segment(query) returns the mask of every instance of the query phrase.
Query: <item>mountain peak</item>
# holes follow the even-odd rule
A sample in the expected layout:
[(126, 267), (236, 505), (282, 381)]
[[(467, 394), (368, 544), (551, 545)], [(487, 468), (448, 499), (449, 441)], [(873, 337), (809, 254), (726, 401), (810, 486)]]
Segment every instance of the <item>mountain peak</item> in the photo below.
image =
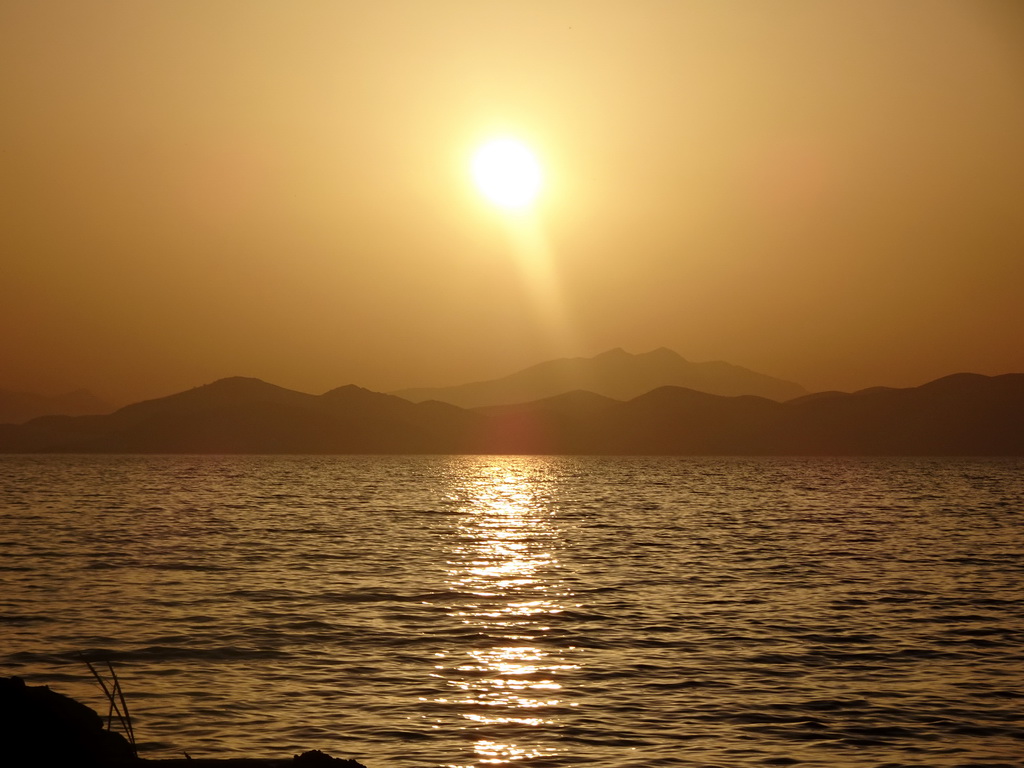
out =
[(283, 395), (309, 396), (279, 386), (254, 377), (234, 376), (219, 379), (207, 384), (199, 386), (180, 394), (184, 395), (189, 394), (198, 397), (214, 397), (218, 398), (231, 397), (277, 397)]
[(218, 407), (226, 403), (255, 402), (302, 403), (313, 396), (275, 385), (253, 377), (234, 376), (216, 380), (210, 383), (164, 397), (135, 403), (120, 409), (117, 413), (127, 416), (160, 412), (182, 407), (197, 408)]
[(349, 384), (334, 388), (324, 393), (321, 397), (330, 397), (348, 395), (371, 391), (354, 384)]
[(685, 359), (678, 353), (666, 347), (659, 347), (645, 354), (646, 357), (668, 360), (679, 361), (685, 361)]
[(254, 377), (234, 376), (219, 379), (207, 384), (196, 387), (193, 389), (218, 390), (242, 390), (276, 386)]

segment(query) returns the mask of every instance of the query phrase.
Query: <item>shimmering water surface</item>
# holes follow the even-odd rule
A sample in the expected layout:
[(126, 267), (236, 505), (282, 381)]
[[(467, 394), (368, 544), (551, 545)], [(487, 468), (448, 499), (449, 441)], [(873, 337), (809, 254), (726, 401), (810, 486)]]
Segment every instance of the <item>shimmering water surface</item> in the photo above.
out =
[(316, 748), (378, 768), (406, 766), (873, 766), (1019, 766), (1024, 749), (1024, 462), (1016, 459), (768, 459), (495, 457), (1, 457), (0, 466), (0, 671), (68, 693), (105, 712), (103, 697), (78, 654), (111, 661), (120, 675), (146, 756), (280, 756)]

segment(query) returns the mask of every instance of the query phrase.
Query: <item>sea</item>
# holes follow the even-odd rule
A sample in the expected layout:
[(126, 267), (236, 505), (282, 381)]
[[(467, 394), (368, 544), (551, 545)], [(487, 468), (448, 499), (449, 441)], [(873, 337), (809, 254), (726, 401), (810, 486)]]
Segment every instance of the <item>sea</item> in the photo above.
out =
[(1024, 764), (1024, 459), (461, 456), (7, 456), (0, 456), (0, 672), (73, 696), (107, 717), (108, 702), (85, 662), (121, 684), (140, 754), (146, 757), (285, 757), (315, 748), (375, 768), (802, 766), (809, 768), (1006, 767)]

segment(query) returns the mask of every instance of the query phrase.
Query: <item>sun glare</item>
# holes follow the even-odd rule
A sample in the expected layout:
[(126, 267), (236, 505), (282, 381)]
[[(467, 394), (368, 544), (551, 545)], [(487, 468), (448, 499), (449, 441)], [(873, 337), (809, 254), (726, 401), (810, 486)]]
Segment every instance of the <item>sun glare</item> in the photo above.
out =
[(479, 190), (488, 200), (505, 209), (521, 209), (530, 205), (536, 198), (540, 190), (542, 179), (541, 167), (534, 153), (524, 143), (512, 138), (497, 138), (487, 142), (475, 152), (472, 162), (472, 175)]

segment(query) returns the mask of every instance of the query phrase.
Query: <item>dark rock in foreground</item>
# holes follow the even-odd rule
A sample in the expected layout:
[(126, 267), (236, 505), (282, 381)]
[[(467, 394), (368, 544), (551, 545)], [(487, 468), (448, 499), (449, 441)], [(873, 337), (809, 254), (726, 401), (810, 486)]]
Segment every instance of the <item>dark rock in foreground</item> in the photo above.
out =
[(0, 678), (0, 763), (11, 766), (73, 765), (87, 768), (130, 764), (136, 760), (133, 748), (123, 736), (105, 729), (99, 715), (89, 707), (44, 686), (27, 686), (20, 677)]
[(146, 766), (202, 768), (209, 766), (228, 766), (238, 768), (367, 768), (354, 760), (334, 758), (316, 749), (288, 759), (256, 759), (252, 758), (151, 760), (137, 758), (131, 744), (121, 735), (104, 728), (102, 718), (91, 708), (44, 686), (28, 686), (20, 677), (0, 678), (0, 765), (12, 768), (26, 768), (38, 766), (55, 766), (59, 768), (116, 768), (120, 766)]

